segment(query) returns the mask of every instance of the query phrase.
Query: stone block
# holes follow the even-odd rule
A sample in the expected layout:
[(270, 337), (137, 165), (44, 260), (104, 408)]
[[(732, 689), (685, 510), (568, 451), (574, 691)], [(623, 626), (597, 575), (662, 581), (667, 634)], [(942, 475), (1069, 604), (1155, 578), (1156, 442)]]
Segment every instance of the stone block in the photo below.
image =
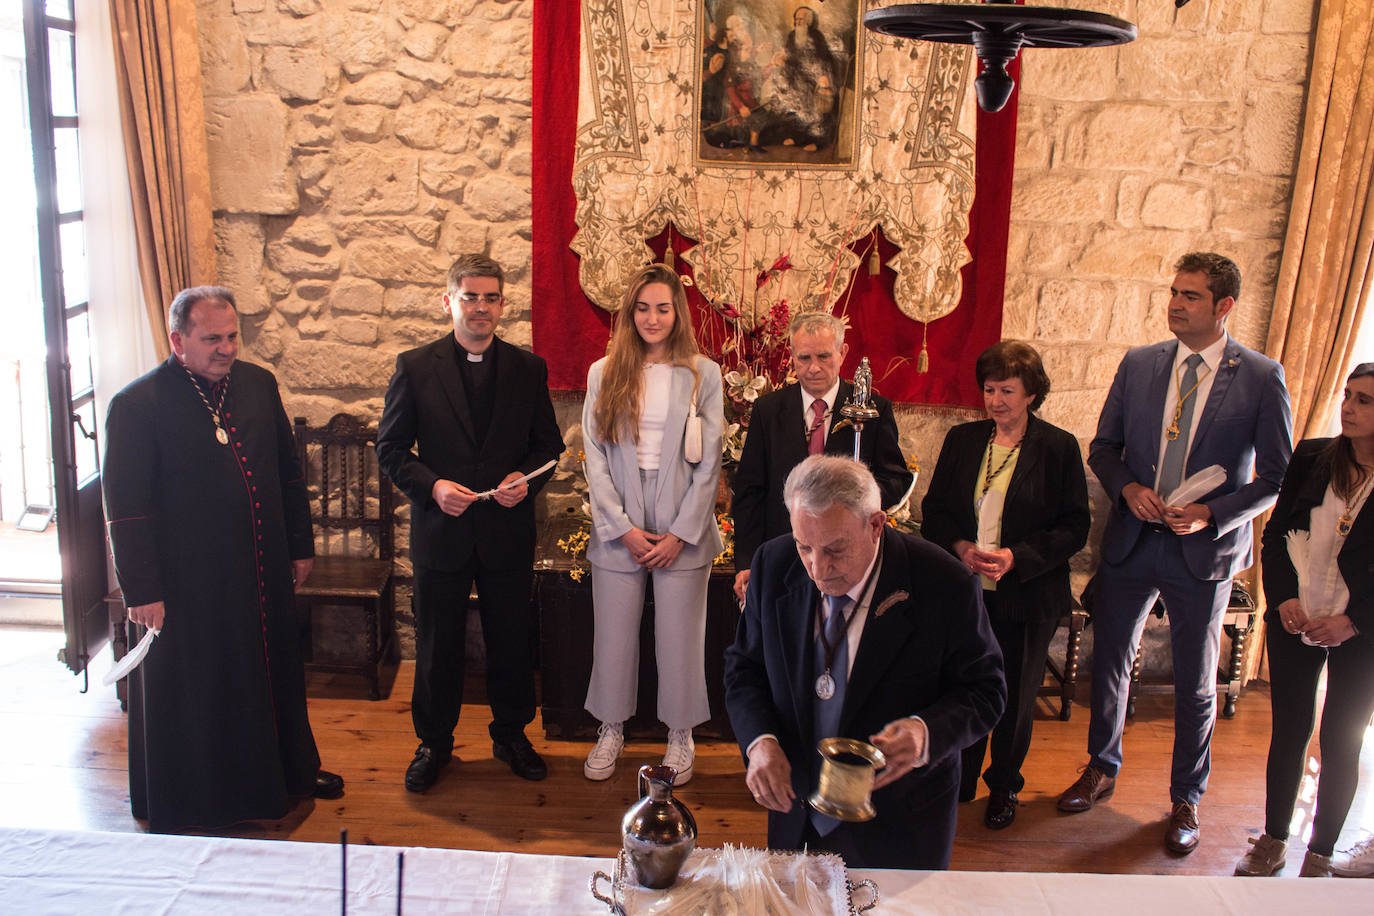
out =
[(444, 284), (421, 286), (409, 285), (391, 286), (386, 289), (384, 295), (384, 313), (390, 319), (398, 316), (421, 317), (430, 320), (447, 320), (442, 309), (442, 297), (445, 293)]
[(308, 114), (298, 114), (291, 128), (293, 146), (307, 148), (318, 148), (330, 146), (333, 142), (335, 134), (330, 116), (320, 116), (316, 111)]
[(1215, 186), (1217, 209), (1212, 225), (1219, 231), (1237, 233), (1248, 237), (1269, 238), (1281, 238), (1287, 224), (1292, 181), (1284, 177), (1268, 177), (1252, 175), (1233, 176), (1222, 175), (1216, 177)]
[(404, 318), (395, 320), (390, 320), (383, 325), (383, 339), (398, 350), (410, 348), (431, 342), (452, 331), (451, 323), (431, 319)]
[(1177, 253), (1187, 249), (1189, 240), (1177, 233), (1159, 230), (1131, 230), (1110, 227), (1097, 230), (1078, 258), (1071, 265), (1076, 276), (1087, 277), (1152, 280), (1171, 273), (1169, 267)]
[(302, 182), (311, 183), (318, 181), (325, 174), (330, 163), (330, 158), (327, 153), (298, 151), (295, 158), (298, 175)]
[[(427, 20), (435, 22), (444, 22), (449, 20), (450, 16), (451, 0), (394, 0), (392, 6), (398, 12), (416, 20)], [(460, 13), (458, 18), (465, 19), (472, 13)]]
[(445, 219), (437, 248), (441, 251), (455, 252), (472, 251), (485, 251), (489, 249), (492, 228), (489, 222), (480, 218), (473, 218), (455, 208)]
[(389, 135), (389, 121), (390, 109), (379, 105), (345, 105), (340, 108), (337, 118), (338, 129), (346, 139), (367, 143), (373, 143)]
[(339, 213), (348, 214), (359, 213), (372, 214), (407, 213), (414, 209), (418, 200), (418, 160), (413, 154), (364, 148), (342, 159), (333, 169), (334, 187), (333, 201)]
[(1016, 171), (1027, 173), (1044, 170), (1050, 167), (1055, 138), (1051, 120), (1054, 113), (1051, 104), (1040, 101), (1037, 97), (1022, 93), (1017, 118), (1017, 132), (1015, 158)]
[(306, 17), (321, 10), (321, 0), (277, 0), (277, 9), (294, 17)]
[(278, 97), (261, 94), (205, 99), (206, 129), (214, 208), (225, 211), (276, 214), (288, 214), (296, 211), (298, 203), (294, 170), (290, 163), (286, 134), (287, 108)]
[(1140, 207), (1149, 184), (1148, 176), (1136, 174), (1128, 174), (1123, 176), (1117, 190), (1115, 218), (1119, 226), (1130, 228), (1140, 228)]
[(352, 13), (327, 17), (325, 28), (326, 48), (349, 77), (355, 78), (379, 69), (384, 64), (389, 63), (389, 52), (386, 30), (386, 21), (382, 16)]
[(1257, 89), (1247, 96), (1243, 129), (1244, 137), (1245, 165), (1249, 171), (1272, 176), (1290, 176), (1296, 160), (1297, 144), (1302, 125), (1303, 93), (1298, 87), (1289, 89)]
[(351, 277), (344, 277), (332, 286), (330, 297), (330, 307), (334, 313), (381, 315), (383, 308), (385, 289), (381, 284), (367, 279)]
[(304, 317), (297, 324), (296, 328), (299, 338), (317, 340), (329, 334), (333, 325), (332, 321), (326, 318), (312, 317)]
[(198, 19), (200, 34), (199, 46), (204, 93), (206, 97), (234, 95), (246, 89), (250, 85), (251, 67), (247, 45), (236, 18), (227, 16), (205, 16)]
[(1024, 264), (1038, 273), (1049, 273), (1062, 272), (1080, 256), (1090, 237), (1090, 227), (1083, 225), (1053, 225), (1035, 224), (1028, 227), (1026, 251)]
[(1121, 283), (1116, 285), (1116, 292), (1112, 301), (1110, 318), (1107, 330), (1107, 342), (1131, 345), (1138, 342), (1143, 329), (1157, 328), (1167, 331), (1167, 325), (1152, 321), (1150, 297), (1136, 284)]
[(451, 67), (444, 63), (420, 60), (406, 56), (401, 56), (395, 62), (396, 72), (417, 82), (433, 88), (442, 87), (454, 76)]
[(376, 319), (368, 316), (353, 316), (333, 319), (332, 330), (335, 336), (346, 343), (368, 345), (376, 343), (378, 336), (378, 325)]
[(287, 344), (284, 357), (278, 366), (278, 373), (293, 391), (310, 391), (348, 389), (373, 390), (385, 386), (391, 373), (394, 355), (379, 352), (373, 348), (321, 340), (317, 341), (299, 341)]
[(1207, 43), (1205, 51), (1199, 52), (1199, 38), (1195, 36), (1135, 42), (1122, 48), (1120, 62), (1121, 81), (1135, 98), (1175, 103), (1199, 100), (1222, 100), (1238, 98), (1245, 84), (1244, 49), (1237, 44)]
[(397, 138), (410, 147), (429, 150), (444, 146), (449, 152), (461, 152), (466, 143), (457, 127), (460, 123), (451, 106), (438, 100), (426, 99), (412, 104), (404, 104), (396, 111), (395, 130)]
[(1264, 10), (1260, 30), (1267, 34), (1286, 33), (1310, 34), (1315, 20), (1317, 0), (1265, 0), (1263, 6)]
[(497, 78), (485, 81), (481, 85), (481, 100), (485, 102), (504, 103), (517, 103), (526, 107), (532, 105), (532, 84), (526, 67), (525, 72), (509, 79)]
[(1122, 103), (1091, 108), (1074, 118), (1066, 128), (1060, 165), (1093, 169), (1157, 171), (1175, 168), (1179, 154), (1177, 137), (1179, 117), (1175, 106)]
[(292, 318), (300, 318), (308, 314), (312, 307), (313, 303), (292, 293), (277, 300), (274, 307), (278, 314)]
[(477, 178), (468, 184), (463, 195), (463, 207), (470, 215), (487, 219), (493, 222), (501, 222), (517, 219), (528, 219), (531, 214), (531, 189), (528, 182), (519, 183), (502, 174), (489, 174)]
[(330, 81), (329, 67), (323, 55), (318, 50), (286, 47), (271, 47), (264, 50), (262, 68), (267, 84), (278, 92), (284, 100), (317, 101), (325, 95)]
[(232, 9), (235, 14), (241, 14), (263, 12), (266, 8), (266, 0), (231, 0)]
[(1030, 278), (1026, 274), (1019, 272), (1012, 274), (1009, 270), (1005, 285), (1002, 325), (1002, 334), (1004, 339), (1029, 339), (1033, 334), (1037, 312), (1037, 297)]
[(439, 264), (433, 249), (408, 240), (359, 240), (349, 244), (344, 250), (344, 265), (347, 273), (354, 276), (372, 278), (382, 282), (439, 285), (444, 283), (448, 264)]
[(256, 215), (224, 214), (215, 220), (215, 237), (219, 279), (219, 283), (231, 289), (235, 294), (238, 312), (246, 317), (266, 314), (270, 307), (270, 300), (262, 281), (261, 273), (263, 264), (264, 233), (260, 218)]
[(1210, 20), (1217, 33), (1245, 33), (1259, 31), (1265, 5), (1261, 2), (1254, 3), (1220, 3), (1210, 4)]
[(266, 249), (267, 261), (273, 269), (289, 277), (304, 277), (327, 278), (336, 276), (339, 271), (341, 256), (338, 250), (331, 248), (320, 250), (312, 246), (295, 244), (284, 238), (268, 243)]
[(288, 47), (320, 47), (321, 24), (325, 18), (317, 16), (300, 19), (270, 15), (238, 16), (246, 43), (255, 46)]
[(404, 221), (404, 229), (411, 237), (425, 245), (432, 247), (438, 242), (442, 228), (442, 219), (417, 218)]
[(1038, 49), (1031, 55), (1023, 56), (1021, 93), (1044, 99), (1086, 101), (1104, 100), (1116, 97), (1118, 56), (1127, 52), (1125, 48), (1110, 47), (1081, 49), (1073, 51), (1057, 49)]
[(1107, 281), (1084, 281), (1072, 279), (1052, 279), (1043, 284), (1039, 292), (1035, 338), (1043, 340), (1068, 341), (1090, 341), (1104, 339), (1113, 309), (1116, 291), (1115, 284)]
[(316, 278), (307, 278), (296, 283), (294, 288), (296, 295), (313, 303), (311, 310), (312, 314), (320, 314), (325, 306), (325, 298), (333, 285), (327, 280)]
[(526, 319), (518, 321), (508, 321), (502, 322), (499, 332), (501, 339), (518, 347), (528, 349), (532, 348), (532, 323)]
[(1017, 220), (1060, 223), (1078, 223), (1098, 221), (1108, 217), (1113, 209), (1113, 187), (1109, 178), (1080, 173), (1058, 171), (1026, 177), (1015, 184), (1011, 211)]
[(389, 71), (364, 75), (346, 86), (343, 93), (343, 101), (355, 104), (375, 104), (393, 108), (398, 107), (408, 95), (416, 90), (416, 83)]
[(419, 60), (432, 61), (443, 48), (451, 33), (449, 28), (436, 22), (425, 21), (419, 23), (407, 30), (402, 45), (405, 51)]
[(1233, 128), (1225, 131), (1202, 131), (1189, 135), (1186, 139), (1185, 161), (1191, 166), (1200, 166), (1209, 174), (1214, 174), (1217, 167), (1223, 167), (1229, 171), (1233, 171), (1239, 167), (1241, 156), (1239, 148), (1241, 140), (1239, 131)]
[(1141, 205), (1140, 222), (1150, 228), (1203, 230), (1210, 225), (1214, 205), (1211, 191), (1204, 185), (1162, 181), (1153, 184), (1147, 191)]
[(1245, 62), (1250, 78), (1302, 86), (1306, 82), (1309, 65), (1310, 39), (1305, 35), (1274, 35), (1255, 38)]

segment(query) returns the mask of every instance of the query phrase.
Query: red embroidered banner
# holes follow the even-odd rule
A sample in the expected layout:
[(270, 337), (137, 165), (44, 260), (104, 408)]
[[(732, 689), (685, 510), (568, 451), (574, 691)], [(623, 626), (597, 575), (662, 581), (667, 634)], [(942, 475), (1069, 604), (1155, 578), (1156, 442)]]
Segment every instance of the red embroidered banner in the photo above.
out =
[[(977, 112), (975, 173), (976, 191), (970, 211), (967, 244), (973, 259), (962, 269), (962, 299), (953, 313), (926, 326), (901, 313), (893, 299), (894, 274), (885, 268), (872, 276), (866, 266), (854, 270), (849, 288), (835, 298), (835, 312), (847, 315), (850, 326), (845, 374), (850, 377), (860, 358), (867, 355), (874, 372), (875, 389), (895, 402), (980, 407), (983, 401), (972, 370), (977, 354), (1000, 338), (1019, 87), (1001, 113)], [(576, 201), (571, 182), (578, 103), (581, 4), (544, 2), (534, 4), (533, 67), (533, 349), (549, 363), (551, 389), (583, 391), (587, 367), (605, 352), (611, 315), (588, 300), (578, 282), (578, 259), (568, 246), (576, 231)], [(850, 243), (851, 250), (866, 257), (875, 244), (883, 263), (896, 250), (877, 230)], [(650, 243), (661, 257), (671, 238), (674, 250), (681, 251), (693, 243), (673, 230)], [(923, 342), (928, 355), (928, 372), (917, 371)], [(691, 274), (685, 263), (678, 261), (679, 271)], [(1019, 77), (1019, 57), (1010, 70)]]

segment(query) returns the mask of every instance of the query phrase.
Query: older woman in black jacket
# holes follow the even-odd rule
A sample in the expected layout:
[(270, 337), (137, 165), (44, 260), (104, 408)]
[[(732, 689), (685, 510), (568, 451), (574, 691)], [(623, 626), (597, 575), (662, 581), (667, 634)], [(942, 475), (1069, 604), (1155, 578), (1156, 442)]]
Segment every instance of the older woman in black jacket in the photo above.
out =
[[(1020, 770), (1029, 749), (1035, 705), (1049, 647), (1061, 616), (1071, 608), (1068, 560), (1085, 544), (1091, 523), (1083, 462), (1077, 440), (1069, 433), (1034, 416), (1051, 387), (1038, 353), (1026, 343), (1005, 340), (981, 353), (975, 367), (989, 419), (962, 424), (948, 431), (922, 504), (922, 536), (948, 550), (982, 578), (989, 618), (1003, 652), (1008, 695), (1006, 710), (991, 736), (991, 762), (983, 777), (991, 792), (983, 821), (991, 829), (1007, 828), (1016, 816), (1017, 794), (1025, 785)], [(964, 751), (962, 799), (971, 801), (989, 740), (985, 739)]]
[(1271, 690), (1272, 732), (1266, 772), (1266, 829), (1236, 866), (1237, 876), (1269, 876), (1283, 867), (1294, 807), (1314, 726), (1318, 685), (1323, 666), (1328, 677), (1320, 731), (1321, 762), (1313, 827), (1299, 876), (1322, 877), (1332, 874), (1332, 853), (1357, 789), (1362, 742), (1374, 708), (1374, 509), (1366, 508), (1374, 481), (1374, 362), (1357, 365), (1348, 379), (1341, 408), (1342, 436), (1301, 441), (1295, 449), (1270, 520), (1264, 529), (1262, 553)]

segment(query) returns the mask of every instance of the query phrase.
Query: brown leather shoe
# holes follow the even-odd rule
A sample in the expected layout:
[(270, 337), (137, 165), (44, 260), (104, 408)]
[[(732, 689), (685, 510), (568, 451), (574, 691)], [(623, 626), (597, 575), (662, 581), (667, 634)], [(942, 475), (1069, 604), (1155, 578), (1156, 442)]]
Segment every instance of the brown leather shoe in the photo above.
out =
[(1082, 771), (1077, 781), (1062, 793), (1058, 801), (1059, 810), (1071, 813), (1077, 813), (1089, 810), (1099, 801), (1104, 801), (1110, 798), (1113, 793), (1116, 779), (1095, 766), (1088, 765)]
[(1200, 831), (1196, 805), (1185, 802), (1175, 802), (1173, 808), (1165, 838), (1165, 847), (1171, 852), (1182, 855), (1190, 853), (1196, 849), (1199, 843)]

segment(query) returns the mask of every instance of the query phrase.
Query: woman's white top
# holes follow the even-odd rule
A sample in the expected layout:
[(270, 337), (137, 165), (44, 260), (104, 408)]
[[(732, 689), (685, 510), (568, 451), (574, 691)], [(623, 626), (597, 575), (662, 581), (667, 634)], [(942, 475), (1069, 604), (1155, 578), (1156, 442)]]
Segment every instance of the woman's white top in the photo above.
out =
[(651, 363), (643, 368), (643, 393), (636, 451), (638, 465), (641, 470), (658, 470), (666, 421), (669, 409), (672, 366), (665, 363)]
[[(1311, 510), (1309, 518), (1310, 538), (1308, 544), (1306, 570), (1299, 569), (1299, 598), (1308, 618), (1323, 618), (1345, 613), (1350, 594), (1337, 565), (1337, 557), (1346, 539), (1338, 531), (1339, 518), (1346, 512), (1345, 501), (1328, 485), (1322, 503)], [(1351, 508), (1351, 521), (1358, 516), (1368, 497), (1367, 490)]]

